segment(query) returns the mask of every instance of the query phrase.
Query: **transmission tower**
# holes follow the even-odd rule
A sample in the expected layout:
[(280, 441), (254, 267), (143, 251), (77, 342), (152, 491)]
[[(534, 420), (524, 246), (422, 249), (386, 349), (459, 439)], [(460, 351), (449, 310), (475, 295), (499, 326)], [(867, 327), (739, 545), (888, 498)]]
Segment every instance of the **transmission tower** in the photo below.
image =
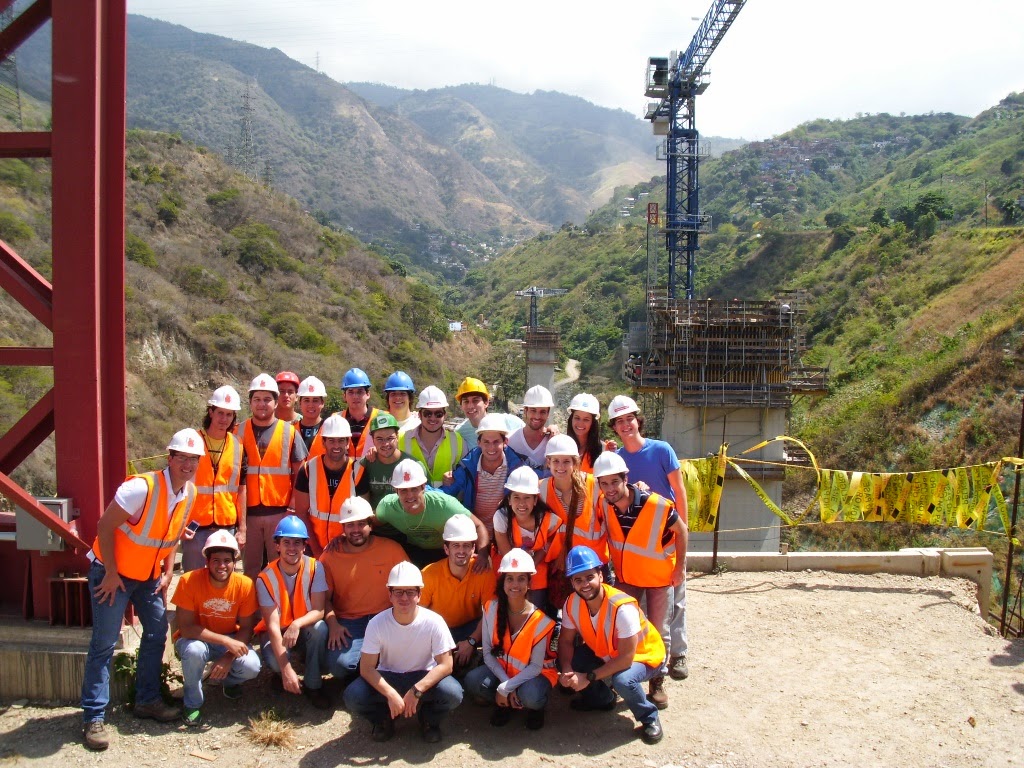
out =
[[(11, 50), (7, 57), (0, 61), (0, 114), (8, 118), (20, 131), (23, 127), (21, 106), (16, 57), (15, 51)], [(12, 24), (14, 17), (13, 5), (9, 5), (0, 15), (0, 28), (5, 30)]]
[(260, 170), (253, 135), (253, 118), (254, 110), (250, 88), (247, 83), (242, 99), (242, 113), (239, 139), (234, 155), (235, 164), (247, 178), (257, 183), (260, 179)]

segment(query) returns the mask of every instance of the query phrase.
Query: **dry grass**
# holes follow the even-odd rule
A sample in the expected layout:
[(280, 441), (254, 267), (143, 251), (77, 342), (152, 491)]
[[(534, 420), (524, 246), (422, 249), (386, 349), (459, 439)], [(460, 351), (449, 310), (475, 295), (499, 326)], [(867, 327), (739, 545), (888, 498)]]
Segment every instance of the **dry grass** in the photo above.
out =
[(293, 747), (295, 743), (295, 726), (289, 722), (281, 719), (274, 709), (269, 709), (262, 712), (257, 716), (250, 718), (246, 734), (250, 741), (261, 746), (267, 747), (271, 746), (289, 748)]

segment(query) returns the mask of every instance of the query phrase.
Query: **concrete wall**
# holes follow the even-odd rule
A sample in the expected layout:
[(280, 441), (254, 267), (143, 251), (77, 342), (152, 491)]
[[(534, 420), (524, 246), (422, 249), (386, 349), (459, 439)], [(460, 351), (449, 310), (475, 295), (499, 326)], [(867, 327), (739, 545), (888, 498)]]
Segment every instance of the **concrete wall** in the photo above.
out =
[(550, 391), (554, 391), (555, 368), (558, 358), (557, 350), (552, 348), (526, 348), (527, 381), (526, 385), (527, 389), (537, 385), (543, 386)]
[[(722, 442), (729, 442), (729, 455), (734, 456), (764, 440), (785, 434), (787, 421), (783, 409), (683, 407), (667, 397), (661, 437), (672, 444), (680, 458), (700, 458), (717, 452)], [(779, 552), (779, 519), (764, 504), (747, 482), (730, 471), (727, 475), (721, 501), (719, 543), (719, 552)], [(745, 468), (777, 506), (782, 506), (782, 480), (764, 478), (765, 470), (749, 466)], [(783, 445), (777, 441), (746, 457), (766, 461), (784, 461)], [(690, 552), (712, 552), (713, 533), (690, 533)]]

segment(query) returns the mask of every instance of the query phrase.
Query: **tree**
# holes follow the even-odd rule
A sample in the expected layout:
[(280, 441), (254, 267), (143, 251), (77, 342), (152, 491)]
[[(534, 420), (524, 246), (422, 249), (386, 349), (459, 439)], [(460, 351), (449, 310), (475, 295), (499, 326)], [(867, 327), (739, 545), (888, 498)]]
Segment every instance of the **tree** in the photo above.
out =
[(824, 217), (825, 224), (831, 229), (835, 229), (848, 221), (848, 216), (842, 212), (836, 211), (831, 211), (826, 213)]
[(879, 206), (874, 211), (871, 218), (871, 222), (883, 227), (888, 227), (891, 221), (887, 211), (883, 206)]
[(493, 386), (493, 403), (496, 410), (507, 410), (510, 398), (519, 398), (526, 390), (526, 372), (525, 355), (519, 342), (505, 341), (494, 344), (491, 354), (483, 366), (484, 380)]
[(933, 236), (937, 232), (939, 220), (935, 213), (930, 211), (918, 218), (914, 228), (915, 236), (921, 240), (926, 240)]
[(921, 195), (916, 201), (913, 209), (916, 218), (918, 219), (930, 213), (934, 214), (938, 220), (948, 220), (953, 218), (953, 210), (946, 197), (942, 192), (930, 191)]

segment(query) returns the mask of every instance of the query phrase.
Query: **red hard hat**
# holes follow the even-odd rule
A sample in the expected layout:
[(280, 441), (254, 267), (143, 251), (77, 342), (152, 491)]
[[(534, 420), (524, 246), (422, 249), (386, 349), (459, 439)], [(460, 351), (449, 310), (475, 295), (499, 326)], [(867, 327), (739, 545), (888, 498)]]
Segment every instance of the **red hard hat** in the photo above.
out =
[(289, 371), (280, 371), (275, 378), (275, 379), (278, 384), (285, 383), (293, 383), (297, 389), (300, 384), (300, 380), (296, 373)]

